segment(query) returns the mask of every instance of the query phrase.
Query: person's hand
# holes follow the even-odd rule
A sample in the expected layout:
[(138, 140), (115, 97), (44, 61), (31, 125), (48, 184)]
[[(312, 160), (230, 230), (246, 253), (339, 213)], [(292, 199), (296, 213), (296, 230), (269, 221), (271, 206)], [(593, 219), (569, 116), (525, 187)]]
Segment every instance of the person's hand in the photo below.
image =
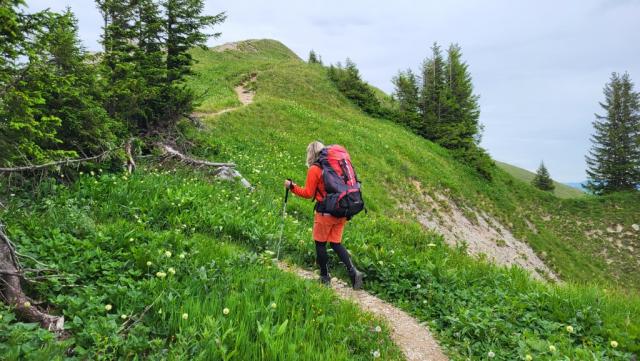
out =
[(284, 182), (284, 186), (286, 189), (290, 189), (293, 182), (290, 180), (285, 180)]

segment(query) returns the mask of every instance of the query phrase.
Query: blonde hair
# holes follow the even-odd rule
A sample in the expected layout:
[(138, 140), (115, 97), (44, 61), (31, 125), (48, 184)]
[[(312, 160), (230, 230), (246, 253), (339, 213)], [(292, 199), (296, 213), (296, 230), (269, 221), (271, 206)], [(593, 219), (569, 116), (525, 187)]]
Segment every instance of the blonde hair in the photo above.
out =
[(307, 154), (306, 163), (308, 167), (310, 167), (317, 161), (321, 151), (325, 147), (322, 143), (318, 141), (314, 141), (307, 146)]

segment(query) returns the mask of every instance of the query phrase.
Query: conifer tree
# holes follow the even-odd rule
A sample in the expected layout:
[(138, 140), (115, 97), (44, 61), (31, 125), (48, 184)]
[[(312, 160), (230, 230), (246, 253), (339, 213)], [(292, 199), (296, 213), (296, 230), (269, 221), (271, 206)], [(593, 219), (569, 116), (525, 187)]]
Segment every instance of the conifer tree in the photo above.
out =
[(191, 90), (183, 84), (187, 76), (193, 74), (191, 67), (195, 61), (189, 51), (195, 47), (205, 48), (207, 39), (219, 37), (220, 33), (207, 33), (206, 30), (224, 21), (227, 17), (223, 12), (212, 16), (203, 15), (204, 7), (204, 0), (163, 0), (162, 5), (164, 10), (165, 20), (164, 30), (166, 38), (165, 44), (166, 54), (167, 85), (164, 97), (167, 101), (167, 105), (164, 109), (165, 120), (169, 125), (182, 116), (191, 112), (195, 96)]
[(104, 106), (110, 116), (124, 123), (131, 131), (135, 131), (140, 127), (138, 114), (141, 110), (138, 96), (144, 88), (144, 77), (136, 71), (136, 53), (138, 41), (138, 35), (136, 27), (136, 4), (130, 0), (96, 0), (100, 12), (103, 18), (103, 32), (101, 40), (103, 51), (101, 58), (103, 78), (107, 81), (106, 94)]
[(219, 13), (213, 16), (203, 15), (204, 5), (204, 0), (165, 0), (162, 4), (165, 12), (166, 20), (165, 24), (167, 61), (168, 79), (170, 82), (184, 80), (185, 76), (190, 75), (194, 60), (189, 51), (192, 47), (205, 47), (206, 41), (210, 38), (217, 38), (221, 33), (214, 33), (209, 34), (204, 31), (222, 22), (226, 19), (225, 13)]
[(37, 35), (34, 40), (38, 48), (42, 49), (41, 55), (47, 64), (48, 74), (41, 74), (43, 80), (47, 85), (41, 93), (43, 99), (42, 112), (60, 120), (60, 126), (57, 130), (57, 141), (46, 146), (51, 149), (58, 149), (79, 154), (93, 154), (115, 145), (117, 134), (122, 130), (116, 122), (110, 118), (102, 105), (104, 85), (97, 75), (95, 66), (90, 62), (90, 57), (82, 46), (78, 37), (77, 19), (68, 8), (63, 14), (50, 14), (47, 21), (46, 30)]
[(339, 91), (358, 106), (366, 113), (376, 116), (381, 116), (381, 105), (370, 86), (362, 80), (358, 69), (356, 65), (351, 59), (347, 58), (344, 67), (339, 63), (335, 66), (331, 65), (328, 70), (328, 76), (336, 85)]
[(319, 59), (315, 51), (313, 50), (311, 50), (309, 54), (308, 63), (311, 64), (316, 64), (320, 63)]
[(446, 110), (445, 106), (447, 95), (446, 93), (447, 89), (445, 81), (445, 64), (440, 47), (436, 42), (432, 47), (432, 56), (423, 62), (422, 73), (422, 86), (420, 92), (419, 113), (422, 119), (418, 133), (426, 138), (436, 142), (441, 139), (443, 130), (441, 121)]
[(419, 90), (418, 79), (411, 69), (407, 69), (405, 72), (401, 71), (391, 80), (395, 87), (394, 96), (398, 103), (399, 119), (400, 122), (408, 126), (416, 132), (419, 128), (419, 118), (418, 114), (419, 104)]
[(76, 21), (71, 13), (57, 14), (49, 11), (27, 14), (20, 8), (22, 1), (0, 4), (0, 39), (0, 67), (2, 71), (0, 77), (0, 155), (0, 163), (7, 165), (40, 163), (64, 157), (74, 156), (80, 153), (86, 154), (107, 147), (114, 138), (115, 124), (106, 114), (99, 99), (101, 86), (96, 86), (95, 68), (88, 63), (86, 53), (79, 44)]
[(640, 186), (640, 94), (634, 91), (634, 86), (627, 72), (621, 76), (614, 72), (604, 88), (605, 101), (600, 104), (606, 115), (595, 115), (596, 119), (593, 123), (595, 131), (591, 138), (593, 145), (586, 158), (588, 179), (587, 188), (597, 194), (635, 190)]
[(140, 105), (135, 116), (139, 128), (146, 129), (160, 126), (162, 121), (166, 121), (169, 116), (172, 103), (169, 96), (170, 91), (166, 81), (167, 75), (164, 47), (164, 21), (158, 5), (154, 0), (135, 0), (134, 5), (134, 30), (136, 34), (136, 47), (133, 58), (135, 65), (135, 72), (140, 79), (139, 84), (144, 84), (144, 89), (139, 89), (138, 100)]
[(549, 174), (549, 172), (542, 161), (531, 184), (540, 189), (546, 191), (552, 191), (555, 189), (555, 185)]
[(44, 13), (28, 14), (24, 11), (25, 2), (20, 0), (0, 1), (0, 150), (0, 164), (8, 165), (42, 161), (61, 155), (45, 150), (41, 144), (48, 142), (56, 142), (55, 131), (59, 125), (59, 119), (47, 116), (34, 108), (43, 102), (41, 91), (46, 88), (46, 84), (36, 79), (31, 79), (33, 74), (40, 73), (44, 64), (30, 39), (42, 30), (42, 20), (48, 15)]
[(471, 149), (480, 139), (476, 136), (480, 133), (478, 96), (473, 93), (473, 84), (469, 73), (467, 64), (462, 61), (461, 48), (456, 44), (452, 44), (447, 51), (447, 59), (445, 67), (446, 85), (448, 90), (445, 94), (446, 98), (444, 102), (446, 109), (441, 119), (441, 127), (443, 128), (439, 142), (442, 145), (451, 149)]

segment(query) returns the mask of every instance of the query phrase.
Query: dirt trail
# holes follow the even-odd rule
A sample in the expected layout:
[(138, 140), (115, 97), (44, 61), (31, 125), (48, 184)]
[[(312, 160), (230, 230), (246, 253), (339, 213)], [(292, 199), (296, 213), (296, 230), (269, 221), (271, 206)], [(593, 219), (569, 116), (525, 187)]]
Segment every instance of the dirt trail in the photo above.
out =
[[(428, 329), (405, 312), (362, 290), (356, 291), (342, 281), (334, 279), (332, 283), (332, 288), (339, 297), (354, 302), (362, 309), (381, 317), (387, 321), (392, 332), (391, 337), (400, 348), (408, 361), (447, 361), (448, 359), (443, 353)], [(215, 116), (239, 109), (252, 103), (256, 92), (247, 89), (249, 84), (256, 81), (257, 76), (253, 75), (248, 81), (234, 88), (239, 100), (243, 104), (237, 107), (229, 108), (213, 113), (194, 113), (193, 115), (198, 117), (207, 116)], [(279, 262), (278, 266), (284, 270), (295, 274), (304, 279), (314, 279), (318, 278), (313, 272)]]
[(257, 78), (255, 74), (253, 74), (250, 79), (239, 85), (234, 88), (234, 90), (238, 98), (242, 105), (235, 107), (223, 109), (219, 111), (215, 112), (196, 112), (192, 113), (193, 117), (201, 118), (206, 117), (212, 117), (216, 116), (233, 111), (237, 110), (250, 104), (253, 102), (255, 95), (255, 91), (249, 89), (249, 85), (255, 82)]
[[(336, 294), (343, 299), (351, 301), (358, 305), (362, 309), (381, 317), (386, 320), (392, 332), (391, 336), (394, 341), (400, 348), (408, 361), (444, 361), (448, 360), (433, 337), (428, 329), (405, 312), (386, 302), (362, 290), (354, 290), (344, 282), (334, 278), (332, 282), (332, 287)], [(313, 272), (283, 263), (279, 261), (278, 265), (281, 269), (295, 274), (302, 278), (307, 279), (316, 280), (318, 276)]]

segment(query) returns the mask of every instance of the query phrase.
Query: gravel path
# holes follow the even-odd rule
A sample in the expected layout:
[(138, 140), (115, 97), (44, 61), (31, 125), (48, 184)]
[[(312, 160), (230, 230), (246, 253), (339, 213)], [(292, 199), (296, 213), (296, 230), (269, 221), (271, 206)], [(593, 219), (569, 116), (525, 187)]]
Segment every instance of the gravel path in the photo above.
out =
[(208, 117), (212, 117), (220, 115), (229, 112), (237, 110), (252, 103), (255, 96), (255, 92), (247, 88), (248, 84), (256, 81), (256, 77), (254, 74), (249, 80), (235, 87), (234, 90), (238, 98), (242, 105), (235, 107), (223, 109), (219, 111), (215, 112), (195, 112), (191, 115), (198, 118)]
[[(351, 301), (358, 305), (362, 309), (385, 319), (390, 327), (392, 333), (391, 336), (394, 341), (400, 348), (408, 361), (448, 361), (437, 342), (426, 327), (421, 325), (418, 321), (405, 312), (386, 302), (362, 290), (354, 290), (344, 282), (334, 278), (332, 282), (332, 289), (343, 299)], [(283, 270), (297, 274), (300, 278), (315, 280), (319, 277), (316, 274), (310, 271), (280, 262), (277, 265)]]

